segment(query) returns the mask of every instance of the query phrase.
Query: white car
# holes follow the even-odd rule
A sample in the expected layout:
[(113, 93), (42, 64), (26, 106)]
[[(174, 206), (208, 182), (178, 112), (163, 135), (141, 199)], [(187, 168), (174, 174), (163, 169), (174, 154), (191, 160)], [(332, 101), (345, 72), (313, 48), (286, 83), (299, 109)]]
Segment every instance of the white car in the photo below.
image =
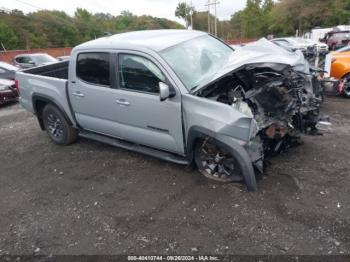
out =
[(320, 52), (324, 53), (328, 52), (328, 47), (326, 44), (314, 41), (315, 40), (301, 38), (293, 37), (288, 37), (284, 38), (277, 38), (270, 40), (274, 43), (282, 47), (292, 51), (297, 50), (301, 50), (302, 52), (306, 52), (309, 48), (309, 50), (313, 50), (317, 47), (318, 47)]
[(310, 43), (310, 45), (315, 46), (317, 47), (320, 53), (327, 53), (329, 50), (329, 48), (327, 44), (319, 42), (320, 41), (316, 41), (311, 39), (303, 39), (306, 41)]

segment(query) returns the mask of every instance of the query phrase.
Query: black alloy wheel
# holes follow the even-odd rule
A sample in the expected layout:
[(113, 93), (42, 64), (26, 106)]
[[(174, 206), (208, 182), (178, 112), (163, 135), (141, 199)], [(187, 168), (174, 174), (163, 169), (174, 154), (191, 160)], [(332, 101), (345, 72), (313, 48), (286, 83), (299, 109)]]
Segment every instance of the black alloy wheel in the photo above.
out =
[(78, 133), (76, 129), (72, 127), (64, 116), (57, 107), (51, 104), (47, 104), (43, 109), (42, 118), (44, 126), (50, 138), (57, 144), (63, 145), (67, 145), (73, 143), (77, 138)]
[(229, 153), (224, 150), (218, 146), (212, 141), (206, 140), (197, 143), (195, 147), (195, 161), (199, 171), (206, 177), (209, 179), (224, 183), (235, 182), (239, 182), (244, 180), (241, 171), (238, 161)]

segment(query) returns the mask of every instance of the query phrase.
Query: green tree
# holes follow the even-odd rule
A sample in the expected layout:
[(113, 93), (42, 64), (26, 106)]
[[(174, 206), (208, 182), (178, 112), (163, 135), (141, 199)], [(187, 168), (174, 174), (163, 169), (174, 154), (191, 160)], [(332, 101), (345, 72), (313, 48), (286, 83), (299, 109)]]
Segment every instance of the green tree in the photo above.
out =
[(247, 0), (247, 4), (245, 8), (240, 11), (235, 13), (231, 18), (230, 22), (232, 27), (232, 31), (235, 36), (242, 38), (257, 38), (269, 34), (270, 26), (271, 28), (272, 19), (271, 15), (274, 8), (275, 4), (273, 0)]
[(196, 10), (191, 6), (189, 5), (185, 2), (179, 2), (176, 8), (175, 12), (175, 16), (184, 20), (186, 25), (186, 28), (188, 28), (190, 22), (191, 14)]
[(116, 17), (115, 22), (115, 28), (117, 31), (118, 32), (122, 32), (127, 31), (128, 27), (135, 21), (136, 21), (137, 17), (130, 12), (126, 10), (125, 10), (121, 12), (119, 16)]
[(18, 48), (19, 44), (18, 38), (13, 30), (6, 24), (2, 22), (0, 22), (0, 42), (2, 45), (0, 45), (1, 50), (3, 45), (6, 48), (4, 49), (14, 49)]
[(7, 49), (37, 48), (56, 47), (74, 46), (83, 42), (103, 36), (105, 32), (116, 33), (124, 32), (133, 30), (156, 29), (183, 28), (181, 24), (162, 18), (158, 18), (150, 16), (137, 16), (128, 11), (123, 11), (120, 15), (116, 16), (102, 13), (93, 14), (84, 9), (78, 8), (73, 17), (68, 15), (64, 12), (58, 11), (41, 10), (33, 13), (25, 14), (17, 9), (10, 12), (0, 12), (0, 40)]

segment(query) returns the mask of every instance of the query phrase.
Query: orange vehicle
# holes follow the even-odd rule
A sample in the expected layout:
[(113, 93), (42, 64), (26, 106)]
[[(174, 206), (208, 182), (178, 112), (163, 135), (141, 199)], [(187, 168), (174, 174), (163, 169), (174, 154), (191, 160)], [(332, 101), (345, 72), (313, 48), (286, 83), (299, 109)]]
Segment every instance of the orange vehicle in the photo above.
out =
[(330, 76), (339, 80), (340, 80), (338, 88), (339, 93), (349, 98), (350, 98), (350, 46), (346, 46), (346, 47), (340, 49), (330, 54), (331, 56)]

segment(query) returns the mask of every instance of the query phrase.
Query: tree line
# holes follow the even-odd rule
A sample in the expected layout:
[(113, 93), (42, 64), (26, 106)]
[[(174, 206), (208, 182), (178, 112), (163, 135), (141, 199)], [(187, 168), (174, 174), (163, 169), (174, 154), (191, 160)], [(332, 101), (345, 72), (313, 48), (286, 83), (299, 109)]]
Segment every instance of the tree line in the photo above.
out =
[[(61, 11), (55, 11), (41, 10), (36, 12), (25, 14), (21, 10), (0, 11), (0, 50), (4, 48), (8, 50), (55, 47), (71, 47), (86, 41), (103, 36), (107, 32), (114, 34), (129, 31), (149, 29), (174, 29), (185, 28), (184, 26), (171, 20), (144, 15), (137, 16), (128, 11), (124, 11), (116, 16), (110, 14), (100, 13), (93, 14), (84, 9), (78, 8), (72, 17)], [(297, 30), (300, 34), (304, 33), (315, 27), (332, 27), (337, 25), (350, 23), (350, 0), (247, 0), (246, 7), (232, 15), (230, 20), (224, 21), (217, 20), (218, 36), (223, 39), (252, 39), (270, 35), (279, 36), (286, 36), (295, 35)], [(204, 31), (208, 31), (208, 12), (199, 12), (184, 2), (180, 2), (174, 12), (175, 16), (184, 19), (186, 25), (193, 24), (193, 29)], [(209, 13), (212, 29), (215, 18)]]
[(234, 14), (231, 18), (230, 22), (232, 27), (233, 33), (236, 37), (251, 38), (255, 38), (269, 35), (282, 36), (288, 36), (295, 35), (297, 31), (300, 35), (307, 32), (316, 27), (333, 27), (337, 25), (346, 25), (350, 23), (350, 0), (281, 0), (277, 1), (269, 0), (247, 0), (246, 8)]
[[(229, 21), (221, 21), (217, 20), (218, 26), (218, 37), (225, 39), (250, 39), (262, 37), (270, 35), (279, 36), (290, 36), (295, 35), (297, 31), (300, 35), (307, 32), (316, 27), (332, 27), (337, 25), (350, 23), (350, 0), (281, 0), (277, 1), (271, 0), (247, 0), (246, 7), (242, 10), (234, 13)], [(186, 2), (180, 2), (176, 8), (175, 15), (185, 20), (189, 25), (192, 12), (193, 28), (208, 32), (208, 12), (198, 12), (192, 7), (186, 4)], [(210, 14), (210, 20), (214, 21), (215, 18)]]
[(184, 28), (181, 24), (167, 19), (154, 17), (145, 15), (141, 16), (137, 16), (128, 11), (122, 11), (117, 17), (110, 14), (100, 13), (92, 14), (84, 9), (78, 8), (75, 12), (74, 16), (70, 16), (62, 11), (57, 11), (41, 10), (36, 12), (25, 14), (21, 10), (0, 11), (0, 50), (5, 49), (9, 50), (20, 49), (45, 48), (54, 47), (73, 47), (83, 42), (97, 38), (109, 33), (113, 34), (130, 31), (150, 29), (173, 29)]

